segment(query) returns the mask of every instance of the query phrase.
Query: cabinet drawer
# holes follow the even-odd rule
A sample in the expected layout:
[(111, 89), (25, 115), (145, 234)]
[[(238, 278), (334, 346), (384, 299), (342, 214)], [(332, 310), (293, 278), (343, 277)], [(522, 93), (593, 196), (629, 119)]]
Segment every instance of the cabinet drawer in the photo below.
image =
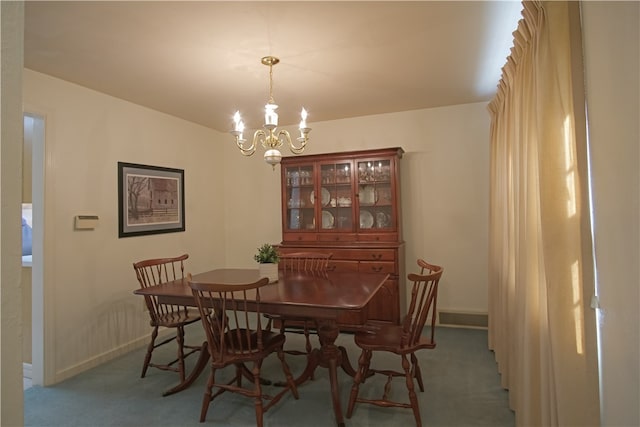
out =
[(396, 274), (395, 262), (385, 262), (367, 261), (363, 261), (359, 263), (359, 272), (368, 273), (383, 273)]
[(372, 234), (365, 233), (361, 233), (357, 239), (361, 241), (374, 242), (398, 242), (398, 233), (370, 233)]
[(379, 249), (375, 248), (369, 249), (340, 249), (336, 248), (333, 252), (333, 259), (357, 260), (370, 261), (395, 261), (397, 251), (394, 249)]
[(317, 242), (317, 237), (315, 233), (283, 233), (283, 240), (289, 242)]
[(318, 235), (318, 240), (324, 242), (352, 242), (356, 241), (356, 235), (353, 233), (322, 233)]
[(334, 260), (330, 260), (329, 265), (329, 271), (348, 272), (357, 272), (359, 268), (359, 263), (356, 261)]
[(294, 246), (290, 244), (292, 242), (287, 242), (286, 246), (282, 245), (278, 247), (279, 254), (288, 254), (300, 252), (308, 252), (321, 253), (332, 254), (333, 252), (332, 248), (321, 248), (316, 245), (312, 245), (302, 244)]

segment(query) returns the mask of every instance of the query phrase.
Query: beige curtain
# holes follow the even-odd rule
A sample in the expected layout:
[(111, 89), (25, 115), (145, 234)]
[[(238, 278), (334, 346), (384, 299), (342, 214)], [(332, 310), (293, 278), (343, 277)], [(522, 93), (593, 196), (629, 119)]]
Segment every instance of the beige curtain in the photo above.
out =
[(599, 405), (595, 314), (589, 305), (594, 289), (594, 280), (589, 208), (587, 149), (578, 3), (559, 1), (525, 1), (523, 5), (523, 17), (514, 36), (514, 46), (505, 66), (497, 94), (489, 106), (491, 117), (491, 167), (489, 277), (489, 347), (494, 350), (504, 388), (508, 389), (517, 424), (523, 426), (558, 426), (599, 425)]

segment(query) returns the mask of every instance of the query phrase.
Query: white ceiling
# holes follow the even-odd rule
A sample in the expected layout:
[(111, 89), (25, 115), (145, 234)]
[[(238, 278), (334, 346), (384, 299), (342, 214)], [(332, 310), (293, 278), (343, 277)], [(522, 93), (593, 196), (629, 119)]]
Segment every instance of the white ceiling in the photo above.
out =
[(301, 2), (204, 2), (162, 2), (26, 1), (25, 6), (25, 67), (225, 132), (231, 128), (233, 112), (240, 109), (249, 128), (259, 128), (263, 121), (263, 107), (268, 98), (268, 68), (260, 63), (261, 57), (272, 54), (282, 61), (273, 68), (275, 102), (279, 105), (280, 125), (298, 123), (301, 106), (309, 111), (309, 123), (367, 115), (487, 101), (493, 96), (509, 51), (521, 9), (519, 1)]

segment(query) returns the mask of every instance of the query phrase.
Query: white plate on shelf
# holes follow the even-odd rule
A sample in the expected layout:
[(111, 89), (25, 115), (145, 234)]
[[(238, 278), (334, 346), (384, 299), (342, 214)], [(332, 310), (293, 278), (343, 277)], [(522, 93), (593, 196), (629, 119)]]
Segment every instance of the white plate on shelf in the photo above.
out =
[(334, 228), (335, 217), (328, 211), (324, 210), (322, 212), (322, 227), (323, 229), (327, 229)]
[[(330, 201), (330, 193), (326, 188), (322, 187), (321, 190), (321, 204), (322, 206), (326, 206)], [(313, 190), (310, 194), (310, 199), (312, 206), (315, 202), (315, 194)]]
[(376, 219), (376, 227), (379, 228), (385, 228), (389, 227), (390, 223), (390, 217), (391, 216), (386, 213), (382, 212), (377, 212), (375, 217)]
[(360, 228), (365, 229), (371, 228), (372, 227), (374, 223), (374, 218), (370, 211), (364, 210), (360, 212)]
[(359, 193), (359, 198), (360, 204), (367, 204), (371, 205), (377, 203), (377, 192), (374, 186), (368, 185), (362, 188)]

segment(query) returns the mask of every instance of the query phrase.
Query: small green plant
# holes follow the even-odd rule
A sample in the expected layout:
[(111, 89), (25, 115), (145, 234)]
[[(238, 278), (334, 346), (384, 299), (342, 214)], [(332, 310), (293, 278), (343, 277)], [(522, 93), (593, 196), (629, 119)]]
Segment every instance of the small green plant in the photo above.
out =
[(271, 263), (279, 263), (279, 255), (275, 247), (270, 244), (266, 243), (258, 248), (258, 252), (254, 255), (254, 259), (260, 264)]

